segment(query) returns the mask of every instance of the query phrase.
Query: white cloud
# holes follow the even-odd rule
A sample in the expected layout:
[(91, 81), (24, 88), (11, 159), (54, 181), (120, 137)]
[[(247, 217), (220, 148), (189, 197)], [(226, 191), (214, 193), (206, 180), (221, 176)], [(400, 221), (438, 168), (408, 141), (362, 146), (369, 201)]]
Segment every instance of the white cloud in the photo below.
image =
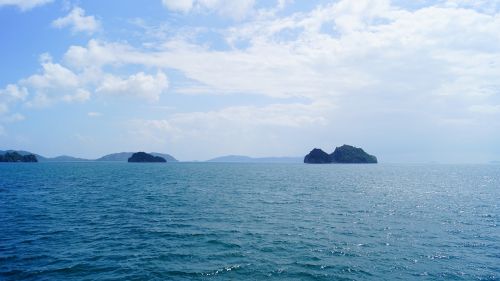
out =
[(164, 92), (168, 87), (168, 80), (166, 75), (159, 70), (156, 75), (150, 75), (140, 72), (123, 79), (119, 77), (110, 74), (106, 75), (97, 88), (95, 92), (100, 93), (114, 95), (119, 95), (134, 96), (146, 99), (152, 101), (158, 101), (162, 92)]
[(64, 62), (68, 65), (78, 69), (93, 67), (101, 67), (104, 65), (114, 65), (112, 66), (128, 64), (144, 64), (143, 57), (142, 55), (135, 52), (134, 48), (128, 45), (119, 43), (111, 43), (99, 41), (100, 40), (91, 39), (86, 46), (71, 46), (65, 54), (64, 57)]
[(99, 30), (100, 26), (100, 22), (93, 16), (85, 16), (85, 12), (81, 7), (76, 7), (71, 10), (69, 14), (63, 17), (57, 19), (52, 22), (52, 26), (59, 28), (70, 27), (73, 32), (86, 32), (91, 34)]
[(162, 0), (162, 4), (167, 8), (170, 10), (184, 12), (188, 12), (192, 9), (193, 5), (193, 0)]
[(50, 56), (45, 54), (41, 56), (41, 63), (42, 69), (41, 73), (32, 75), (19, 81), (17, 87), (22, 87), (26, 93), (32, 92), (31, 97), (26, 101), (26, 105), (33, 107), (46, 107), (58, 100), (69, 101), (83, 101), (84, 95), (78, 92), (78, 89), (82, 83), (81, 78), (71, 70), (60, 64), (52, 62)]
[(389, 0), (369, 0), (347, 1), (339, 1), (336, 5), (332, 6), (331, 16), (334, 20), (336, 27), (343, 32), (347, 32), (361, 30), (367, 27), (375, 20), (379, 18), (386, 18), (390, 17), (391, 9)]
[(200, 12), (205, 11), (212, 11), (224, 16), (230, 17), (236, 19), (240, 19), (245, 17), (252, 9), (255, 3), (255, 0), (162, 0), (162, 4), (169, 10), (181, 12), (186, 13), (195, 10)]
[(65, 89), (77, 87), (79, 83), (79, 78), (74, 72), (67, 68), (59, 64), (50, 62), (43, 62), (42, 65), (42, 70), (43, 70), (41, 74), (35, 74), (25, 79), (22, 79), (20, 83), (21, 85), (25, 85), (39, 90), (52, 89)]
[(71, 103), (76, 102), (84, 102), (90, 99), (91, 94), (86, 90), (82, 89), (77, 89), (75, 93), (71, 95), (69, 94), (63, 96), (62, 99), (67, 102)]
[[(90, 51), (80, 47), (72, 47), (68, 52), (65, 64), (54, 63), (49, 53), (40, 55), (41, 71), (26, 78), (20, 79), (17, 84), (10, 84), (0, 91), (0, 102), (7, 104), (14, 102), (22, 102), (29, 107), (46, 107), (61, 101), (71, 103), (82, 103), (90, 100), (92, 92), (120, 97), (136, 97), (155, 102), (159, 100), (160, 96), (170, 86), (165, 72), (159, 71), (154, 75), (139, 72), (124, 78), (113, 74), (113, 68), (108, 73), (101, 69), (109, 63), (117, 62), (117, 64), (123, 64), (113, 56), (107, 57), (106, 54), (111, 54), (117, 50), (99, 47), (90, 40)], [(117, 51), (117, 54), (125, 54), (127, 49), (123, 51)], [(96, 58), (88, 58), (94, 54)], [(115, 46), (114, 44), (110, 44), (106, 47)]]
[(41, 6), (52, 2), (54, 0), (0, 0), (0, 7), (5, 6), (16, 6), (23, 11), (29, 10), (38, 6)]
[[(204, 85), (203, 89), (209, 89), (209, 92), (226, 93), (250, 93), (267, 95), (277, 97), (303, 96), (308, 97), (330, 95), (339, 91), (344, 88), (356, 88), (366, 85), (366, 81), (352, 81), (344, 69), (337, 70), (331, 67), (327, 69), (314, 69), (316, 66), (306, 61), (311, 59), (287, 47), (271, 44), (246, 51), (222, 52), (215, 52), (205, 48), (183, 42), (169, 42), (165, 51), (155, 52), (143, 52), (121, 44), (112, 44), (91, 40), (86, 48), (79, 46), (72, 46), (65, 55), (65, 61), (77, 68), (83, 68), (93, 65), (124, 65), (131, 64), (179, 69), (188, 77)], [(193, 92), (193, 87), (188, 87), (187, 91)], [(323, 79), (327, 73), (330, 79)]]
[(28, 95), (28, 90), (24, 87), (19, 87), (18, 85), (14, 84), (10, 84), (5, 87), (5, 88), (0, 90), (0, 100), (8, 101), (25, 100)]
[(49, 107), (49, 106), (54, 104), (55, 100), (51, 98), (45, 93), (41, 92), (38, 92), (32, 95), (32, 97), (24, 104), (28, 107), (39, 108)]
[(221, 15), (233, 18), (234, 19), (241, 19), (248, 15), (248, 14), (252, 9), (255, 3), (255, 0), (198, 0), (198, 5), (203, 8), (206, 8), (210, 10), (215, 10)]
[(0, 89), (0, 122), (12, 122), (24, 120), (24, 116), (18, 113), (13, 113), (15, 114), (8, 115), (11, 110), (9, 107), (27, 99), (28, 93), (27, 89), (24, 87), (20, 87), (14, 84), (8, 84), (4, 89)]

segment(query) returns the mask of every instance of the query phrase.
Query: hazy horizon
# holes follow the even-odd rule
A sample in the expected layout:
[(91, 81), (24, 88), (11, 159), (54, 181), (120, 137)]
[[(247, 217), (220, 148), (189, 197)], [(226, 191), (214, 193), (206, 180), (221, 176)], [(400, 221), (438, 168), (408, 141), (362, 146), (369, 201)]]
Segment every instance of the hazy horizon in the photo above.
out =
[(167, 153), (182, 161), (201, 161), (228, 155), (241, 155), (253, 157), (302, 157), (315, 147), (330, 153), (338, 146), (350, 143), (378, 157), (380, 163), (486, 163), (500, 159), (500, 1), (446, 1), (364, 0), (356, 1), (158, 0), (146, 4), (139, 2), (107, 1), (10, 0), (0, 2), (0, 57), (2, 73), (0, 77), (0, 150), (19, 149), (50, 157), (62, 155), (93, 159), (112, 153), (134, 151)]
[[(66, 154), (47, 155), (23, 149), (0, 149), (0, 151), (12, 150), (17, 151), (25, 151), (40, 155), (47, 158), (54, 158), (62, 156), (67, 156), (92, 161), (111, 154), (142, 152), (150, 153), (154, 153), (167, 154), (173, 157), (180, 162), (209, 162), (214, 159), (230, 157), (248, 157), (254, 160), (259, 159), (264, 159), (269, 158), (273, 159), (286, 158), (292, 158), (303, 159), (305, 155), (302, 156), (298, 155), (272, 155), (256, 156), (246, 155), (224, 154), (209, 158), (203, 159), (180, 159), (173, 154), (168, 152), (154, 151), (146, 151), (142, 150), (134, 151), (125, 151), (111, 152), (107, 153), (94, 157), (90, 157)], [(425, 161), (386, 161), (383, 159), (378, 159), (378, 164), (401, 164), (405, 165), (420, 164), (455, 164), (459, 165), (476, 164), (496, 164), (500, 163), (500, 160), (492, 160), (480, 162), (476, 162), (444, 161), (433, 160)], [(291, 162), (282, 162), (285, 163), (293, 163)], [(281, 163), (280, 161), (275, 163)], [(233, 161), (227, 162), (229, 163)]]

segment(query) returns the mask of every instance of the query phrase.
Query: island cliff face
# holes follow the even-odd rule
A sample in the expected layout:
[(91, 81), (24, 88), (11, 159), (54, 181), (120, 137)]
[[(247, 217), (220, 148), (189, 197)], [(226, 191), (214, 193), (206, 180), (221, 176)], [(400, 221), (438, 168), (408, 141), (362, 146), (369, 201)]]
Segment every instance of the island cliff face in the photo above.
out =
[(163, 158), (158, 156), (154, 156), (150, 154), (143, 152), (136, 152), (138, 153), (134, 153), (129, 159), (128, 157), (128, 162), (145, 163), (163, 163), (168, 162)]
[(0, 162), (38, 162), (38, 161), (35, 155), (31, 154), (26, 155), (22, 155), (16, 152), (8, 152), (3, 155), (0, 155)]
[(376, 163), (378, 162), (376, 157), (365, 152), (363, 149), (348, 145), (342, 145), (344, 146), (337, 147), (333, 153), (329, 154), (320, 149), (316, 148), (304, 157), (304, 163), (315, 164), (338, 163)]

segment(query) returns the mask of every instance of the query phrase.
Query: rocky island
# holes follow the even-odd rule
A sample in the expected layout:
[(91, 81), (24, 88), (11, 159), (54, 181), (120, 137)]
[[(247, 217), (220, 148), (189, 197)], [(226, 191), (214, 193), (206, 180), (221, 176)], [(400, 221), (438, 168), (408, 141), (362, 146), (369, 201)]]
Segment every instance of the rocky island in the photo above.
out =
[(331, 158), (331, 156), (322, 150), (317, 148), (314, 148), (310, 153), (306, 155), (304, 159), (304, 163), (319, 164), (332, 163)]
[(0, 156), (0, 162), (38, 162), (37, 158), (36, 156), (32, 154), (22, 155), (14, 151), (15, 152), (6, 152), (5, 154), (1, 155)]
[(376, 163), (378, 162), (376, 157), (365, 152), (363, 149), (348, 145), (343, 145), (336, 148), (333, 153), (329, 154), (320, 149), (316, 148), (304, 157), (304, 163), (313, 164), (343, 163)]
[(143, 163), (163, 163), (167, 162), (164, 158), (157, 156), (152, 155), (144, 152), (136, 152), (138, 153), (133, 153), (133, 154), (129, 159), (128, 157), (128, 162)]

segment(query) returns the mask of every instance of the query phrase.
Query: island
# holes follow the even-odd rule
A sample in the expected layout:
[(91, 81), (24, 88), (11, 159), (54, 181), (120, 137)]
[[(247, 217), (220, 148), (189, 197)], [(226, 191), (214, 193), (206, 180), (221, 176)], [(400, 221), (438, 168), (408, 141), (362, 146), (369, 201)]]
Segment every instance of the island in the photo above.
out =
[(15, 152), (6, 152), (5, 154), (1, 155), (0, 156), (0, 162), (38, 162), (37, 158), (36, 156), (32, 154), (22, 155), (14, 151)]
[(143, 163), (163, 163), (167, 162), (165, 159), (159, 156), (155, 156), (144, 152), (136, 152), (138, 153), (133, 153), (131, 157), (129, 159), (128, 157), (128, 162)]
[(311, 164), (319, 164), (342, 163), (347, 163), (356, 164), (354, 163), (371, 164), (378, 163), (377, 159), (376, 157), (365, 152), (362, 148), (358, 148), (353, 146), (345, 144), (339, 147), (336, 147), (333, 153), (329, 154), (318, 148), (313, 149), (311, 152), (304, 157), (304, 163)]
[[(127, 162), (130, 157), (135, 153), (133, 152), (121, 152), (117, 153), (114, 153), (103, 156), (95, 160), (95, 161), (110, 162)], [(154, 152), (151, 152), (147, 154), (149, 154), (154, 156), (158, 156), (163, 158), (168, 162), (179, 162), (178, 160), (171, 155), (167, 154)]]

